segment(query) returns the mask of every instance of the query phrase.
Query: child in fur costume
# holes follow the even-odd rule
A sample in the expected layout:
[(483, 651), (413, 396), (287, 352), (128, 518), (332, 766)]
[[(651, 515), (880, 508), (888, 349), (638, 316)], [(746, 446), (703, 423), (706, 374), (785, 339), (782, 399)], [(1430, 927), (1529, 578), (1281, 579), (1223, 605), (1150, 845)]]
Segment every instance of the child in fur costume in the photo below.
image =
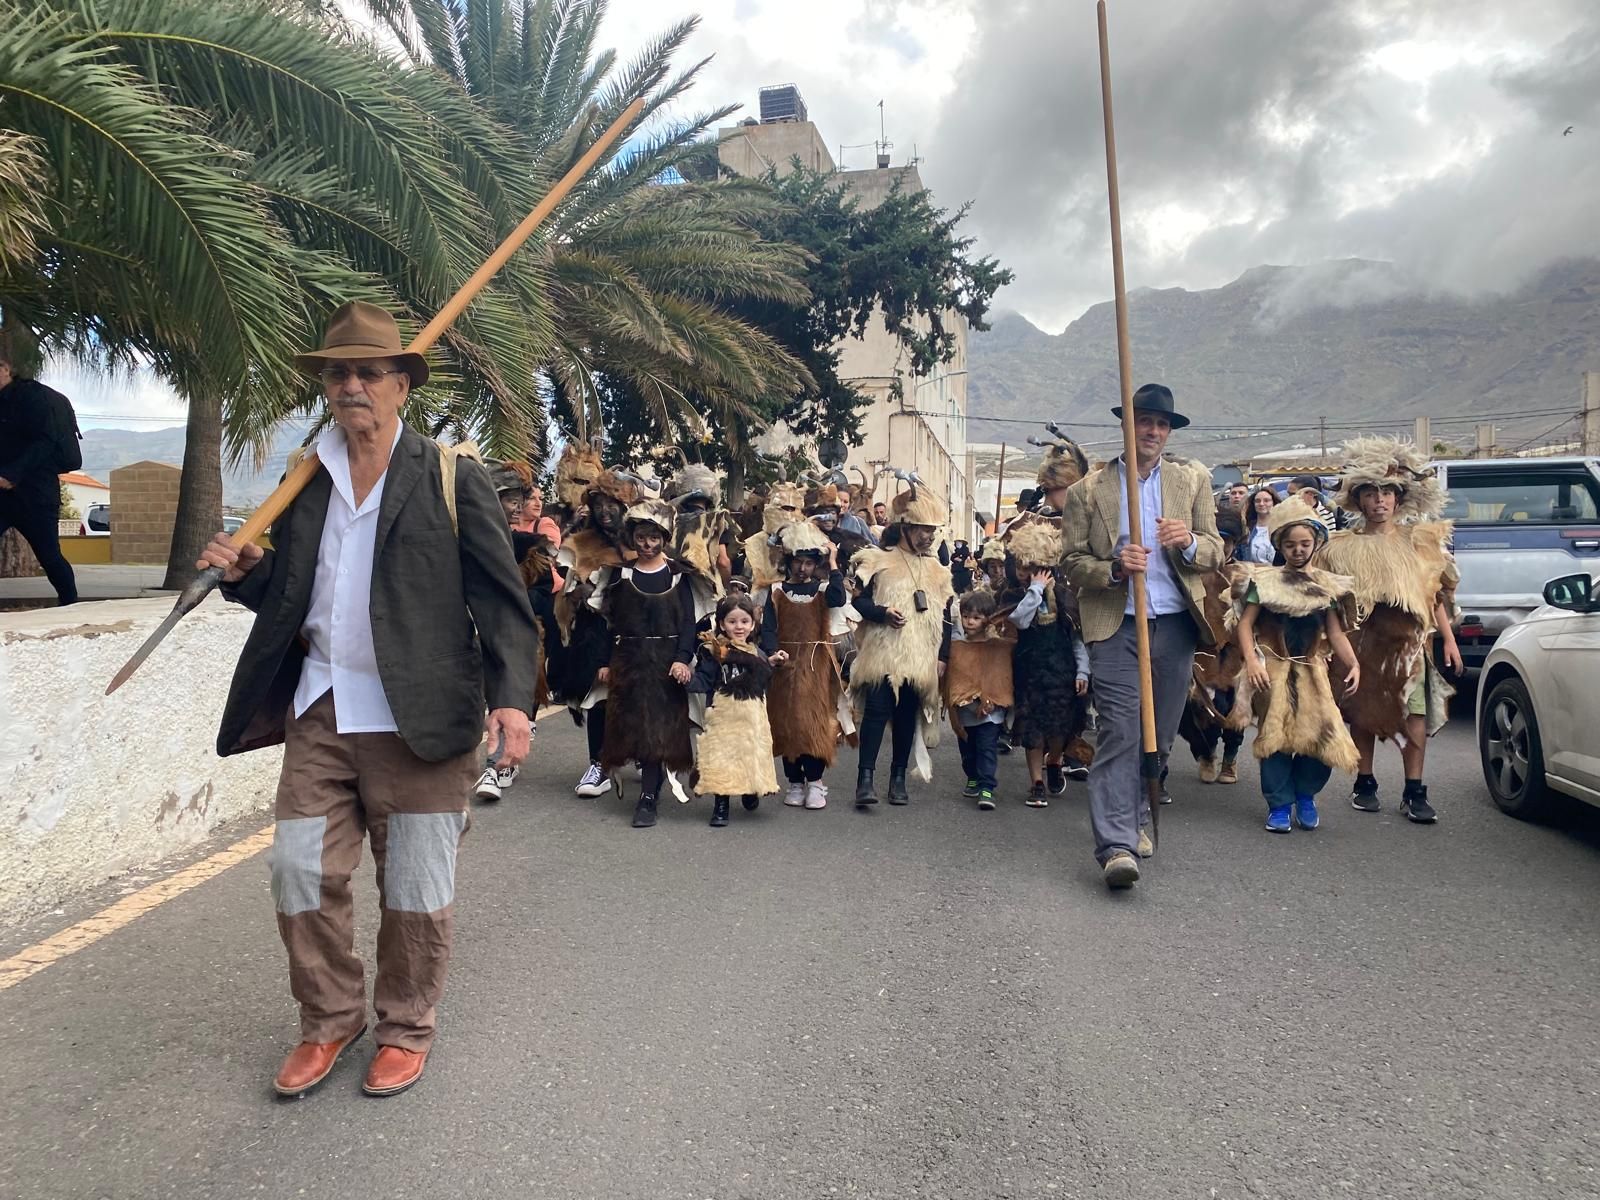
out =
[(950, 630), (948, 606), (953, 594), (949, 570), (933, 556), (937, 530), (947, 519), (943, 501), (915, 482), (910, 489), (895, 496), (891, 504), (891, 531), (900, 533), (892, 548), (861, 549), (853, 564), (862, 589), (853, 604), (863, 619), (856, 636), (859, 647), (851, 669), (850, 688), (860, 730), (856, 803), (859, 809), (878, 803), (873, 776), (885, 729), (892, 727), (892, 750), (888, 801), (892, 806), (910, 803), (905, 778), (913, 753), (917, 751), (919, 778), (932, 778), (926, 749), (938, 742), (939, 682), (948, 653)]
[(752, 593), (760, 601), (764, 601), (767, 589), (782, 578), (780, 559), (773, 555), (774, 541), (786, 525), (803, 520), (804, 490), (795, 484), (780, 483), (773, 486), (762, 509), (762, 527), (743, 542), (744, 571), (751, 579)]
[(730, 796), (739, 794), (745, 811), (755, 811), (760, 797), (778, 791), (773, 765), (773, 741), (767, 713), (767, 696), (774, 670), (788, 658), (781, 649), (768, 656), (754, 643), (758, 609), (750, 596), (726, 596), (716, 608), (716, 633), (703, 635), (688, 691), (708, 696), (703, 729), (697, 743), (698, 789), (715, 797), (710, 825), (716, 829), (728, 824)]
[(994, 810), (997, 785), (997, 749), (1000, 732), (1008, 721), (1013, 700), (1013, 653), (1016, 647), (1015, 630), (1000, 612), (994, 593), (981, 587), (958, 598), (959, 625), (953, 630), (943, 684), (944, 699), (959, 741), (966, 782), (962, 798), (976, 800), (979, 810)]
[(1335, 702), (1327, 662), (1330, 649), (1344, 670), (1344, 697), (1356, 694), (1362, 672), (1346, 634), (1341, 610), (1352, 597), (1352, 580), (1308, 566), (1314, 553), (1329, 540), (1328, 529), (1305, 500), (1295, 497), (1275, 507), (1268, 522), (1272, 545), (1284, 566), (1249, 565), (1233, 586), (1233, 615), (1244, 666), (1244, 681), (1229, 719), (1235, 728), (1243, 728), (1253, 717), (1258, 727), (1255, 745), (1268, 812), (1266, 829), (1287, 834), (1294, 823), (1309, 831), (1320, 824), (1315, 800), (1335, 769), (1353, 772), (1358, 755)]
[[(1089, 655), (1077, 631), (1072, 597), (1065, 580), (1058, 581), (1053, 568), (1061, 556), (1060, 529), (1054, 520), (1037, 516), (1031, 521), (1018, 523), (1007, 533), (1008, 546), (1019, 576), (1029, 583), (1010, 614), (1018, 633), (1015, 668), (1017, 706), (1012, 741), (1025, 747), (1031, 787), (1024, 802), (1030, 807), (1047, 808), (1049, 796), (1064, 793), (1068, 769), (1064, 759), (1068, 749), (1075, 749), (1087, 724), (1090, 678)], [(1086, 778), (1087, 769), (1077, 761), (1072, 768), (1073, 777)]]
[[(1199, 780), (1204, 784), (1237, 785), (1237, 755), (1244, 742), (1244, 730), (1228, 724), (1226, 718), (1232, 712), (1242, 665), (1236, 641), (1230, 635), (1211, 648), (1196, 651), (1194, 677), (1179, 730), (1197, 762)], [(1228, 627), (1233, 584), (1246, 569), (1234, 560), (1234, 551), (1243, 536), (1243, 522), (1238, 510), (1226, 505), (1217, 509), (1216, 520), (1223, 547), (1223, 564), (1204, 578), (1205, 597), (1202, 605), (1210, 628), (1219, 632)]]
[[(576, 496), (575, 522), (557, 554), (557, 563), (564, 577), (564, 586), (552, 604), (557, 637), (547, 639), (549, 684), (554, 699), (567, 705), (575, 723), (586, 727), (589, 764), (573, 790), (581, 797), (597, 797), (610, 790), (612, 784), (599, 764), (606, 728), (606, 688), (597, 679), (610, 658), (611, 637), (602, 614), (590, 603), (602, 572), (633, 560), (634, 552), (624, 544), (625, 513), (638, 496), (638, 483), (633, 477), (601, 469)], [(564, 453), (563, 466), (573, 473), (589, 464), (586, 456), (569, 463)], [(562, 481), (558, 472), (558, 486), (570, 500), (576, 481)]]
[(696, 605), (689, 579), (669, 562), (664, 553), (675, 523), (675, 511), (663, 501), (651, 499), (633, 505), (626, 514), (625, 535), (637, 556), (632, 565), (605, 568), (590, 603), (605, 616), (613, 641), (610, 659), (599, 680), (607, 689), (607, 716), (600, 765), (610, 775), (630, 760), (641, 767), (641, 791), (631, 824), (637, 829), (655, 825), (658, 794), (663, 782), (668, 780), (681, 801), (686, 799), (672, 773), (692, 766), (686, 691), (695, 652)]
[(787, 784), (784, 805), (816, 810), (826, 807), (828, 790), (821, 777), (835, 758), (841, 723), (838, 714), (843, 684), (832, 638), (843, 631), (849, 599), (837, 561), (838, 547), (816, 524), (801, 522), (786, 526), (780, 536), (786, 580), (771, 587), (763, 609), (760, 646), (775, 662), (780, 652), (784, 657), (768, 693), (768, 711), (774, 731), (774, 752), (782, 758)]
[(1448, 698), (1454, 691), (1433, 666), (1430, 651), (1434, 632), (1441, 636), (1446, 665), (1458, 675), (1464, 668), (1451, 626), (1456, 568), (1447, 548), (1452, 523), (1437, 519), (1447, 498), (1415, 447), (1394, 438), (1364, 437), (1349, 442), (1338, 506), (1361, 515), (1347, 528), (1331, 535), (1317, 562), (1323, 569), (1353, 578), (1360, 625), (1350, 637), (1362, 666), (1364, 687), (1341, 704), (1361, 760), (1351, 802), (1358, 811), (1379, 811), (1378, 786), (1372, 771), (1376, 740), (1393, 738), (1400, 742), (1406, 780), (1401, 802), (1401, 813), (1415, 823), (1434, 823), (1437, 819), (1423, 780), (1426, 740), (1446, 723)]

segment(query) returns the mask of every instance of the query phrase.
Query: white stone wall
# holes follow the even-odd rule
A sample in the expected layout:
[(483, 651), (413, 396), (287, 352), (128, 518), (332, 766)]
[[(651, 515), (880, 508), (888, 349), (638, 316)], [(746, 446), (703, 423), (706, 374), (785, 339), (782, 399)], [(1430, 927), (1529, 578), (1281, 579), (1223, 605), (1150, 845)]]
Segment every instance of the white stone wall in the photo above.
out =
[(0, 615), (0, 794), (6, 806), (0, 822), (0, 923), (13, 923), (47, 910), (121, 872), (146, 868), (204, 839), (219, 823), (270, 809), (282, 754), (276, 748), (219, 760), (214, 751), (216, 731), (234, 666), (253, 615), (214, 596), (183, 620), (132, 679), (109, 698), (102, 693), (116, 671), (171, 609), (170, 598), (108, 601)]

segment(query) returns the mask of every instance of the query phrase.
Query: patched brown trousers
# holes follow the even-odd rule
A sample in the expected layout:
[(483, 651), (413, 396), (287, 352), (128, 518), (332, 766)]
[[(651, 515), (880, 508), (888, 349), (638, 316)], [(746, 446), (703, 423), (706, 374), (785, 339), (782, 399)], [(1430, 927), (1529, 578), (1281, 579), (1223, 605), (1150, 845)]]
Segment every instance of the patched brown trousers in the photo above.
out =
[(394, 733), (338, 734), (331, 690), (287, 726), (284, 759), (275, 805), (276, 826), (271, 856), (272, 889), (280, 933), (289, 956), (291, 992), (300, 1006), (302, 1039), (314, 1042), (340, 1041), (364, 1025), (366, 1009), (363, 961), (354, 949), (352, 874), (360, 862), (363, 834), (370, 835), (381, 905), (374, 998), (377, 1043), (425, 1052), (432, 1042), (451, 949), (456, 852), (469, 823), (467, 797), (479, 764), (476, 749), (441, 763), (424, 762)]

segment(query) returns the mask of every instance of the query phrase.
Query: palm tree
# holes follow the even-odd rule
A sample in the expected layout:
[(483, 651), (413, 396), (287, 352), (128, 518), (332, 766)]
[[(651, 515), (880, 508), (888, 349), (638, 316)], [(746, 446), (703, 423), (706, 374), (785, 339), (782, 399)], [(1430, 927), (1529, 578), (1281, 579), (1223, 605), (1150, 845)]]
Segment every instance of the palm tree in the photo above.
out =
[(636, 97), (650, 98), (624, 147), (556, 210), (548, 246), (547, 290), (555, 344), (542, 364), (556, 418), (581, 438), (603, 420), (614, 438), (636, 451), (651, 442), (713, 441), (729, 456), (749, 455), (748, 433), (813, 384), (804, 367), (771, 336), (728, 311), (730, 302), (753, 300), (805, 303), (805, 255), (792, 245), (763, 241), (755, 226), (780, 203), (760, 181), (684, 182), (676, 168), (704, 152), (703, 135), (735, 109), (723, 107), (642, 130), (693, 85), (704, 60), (672, 77), (669, 66), (699, 22), (684, 20), (651, 41), (633, 62), (619, 68), (614, 51), (595, 52), (594, 43), (607, 6), (602, 0), (363, 0), (418, 67), (430, 66), (520, 136), (535, 162), (561, 173)]
[[(18, 208), (16, 184), (1, 183), (0, 299), (6, 314), (88, 360), (150, 360), (189, 402), (184, 488), (168, 569), (169, 587), (187, 581), (199, 546), (220, 525), (221, 461), (260, 453), (280, 419), (316, 408), (317, 400), (288, 367), (293, 353), (311, 343), (327, 310), (351, 296), (377, 300), (420, 326), (528, 209), (544, 180), (525, 143), (432, 73), (414, 71), (328, 17), (262, 0), (0, 0), (0, 137), (35, 150), (33, 167), (47, 174), (40, 206)], [(440, 385), (427, 407), (520, 439), (543, 427), (544, 408), (533, 375), (553, 344), (543, 264), (525, 253), (479, 298), (438, 349)]]

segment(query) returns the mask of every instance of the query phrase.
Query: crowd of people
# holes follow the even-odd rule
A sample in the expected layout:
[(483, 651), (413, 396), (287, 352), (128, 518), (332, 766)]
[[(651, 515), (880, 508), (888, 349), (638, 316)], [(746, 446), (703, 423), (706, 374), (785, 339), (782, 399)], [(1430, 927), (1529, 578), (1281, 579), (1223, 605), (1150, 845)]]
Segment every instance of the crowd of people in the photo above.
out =
[[(589, 762), (573, 790), (592, 799), (624, 788), (628, 763), (639, 767), (632, 826), (653, 827), (661, 799), (706, 797), (717, 829), (774, 795), (802, 812), (829, 806), (828, 769), (853, 756), (855, 808), (908, 805), (946, 722), (961, 745), (962, 797), (988, 811), (1002, 800), (999, 757), (1020, 750), (1027, 769), (1021, 804), (1042, 809), (1073, 780), (1086, 780), (1095, 856), (1109, 888), (1131, 887), (1156, 849), (1149, 790), (1141, 779), (1140, 642), (1148, 642), (1157, 740), (1163, 753), (1183, 734), (1205, 783), (1238, 782), (1237, 755), (1252, 724), (1269, 831), (1318, 828), (1317, 798), (1336, 769), (1354, 774), (1353, 807), (1380, 808), (1372, 758), (1379, 739), (1401, 745), (1406, 779), (1400, 810), (1416, 824), (1436, 821), (1423, 778), (1425, 740), (1442, 722), (1449, 686), (1430, 655), (1437, 635), (1449, 669), (1461, 669), (1451, 633), (1453, 578), (1441, 489), (1412, 446), (1389, 438), (1352, 441), (1334, 515), (1310, 480), (1282, 500), (1261, 491), (1217, 499), (1204, 466), (1165, 452), (1169, 434), (1190, 424), (1165, 385), (1145, 385), (1132, 398), (1136, 456), (1091, 466), (1078, 446), (1058, 435), (1026, 504), (972, 551), (951, 535), (945, 500), (902, 471), (890, 495), (850, 494), (835, 476), (777, 483), (733, 513), (716, 472), (691, 462), (659, 481), (604, 463), (596, 445), (566, 445), (548, 504), (527, 463), (490, 461), (428, 441), (399, 419), (410, 390), (428, 381), (427, 361), (404, 351), (390, 314), (357, 302), (335, 313), (323, 345), (295, 362), (323, 385), (333, 422), (314, 448), (322, 468), (275, 524), (269, 551), (217, 535), (199, 563), (224, 570), (224, 595), (257, 611), (221, 722), (220, 755), (285, 744), (272, 862), (273, 893), (304, 1036), (274, 1080), (280, 1094), (303, 1095), (365, 1030), (361, 961), (354, 953), (350, 879), (366, 834), (379, 870), (377, 1042), (365, 1090), (391, 1096), (422, 1077), (452, 937), (455, 850), (470, 821), (468, 793), (493, 801), (513, 785), (530, 749), (532, 715), (554, 699), (586, 729)], [(1134, 578), (1143, 578), (1148, 638), (1136, 628)]]

